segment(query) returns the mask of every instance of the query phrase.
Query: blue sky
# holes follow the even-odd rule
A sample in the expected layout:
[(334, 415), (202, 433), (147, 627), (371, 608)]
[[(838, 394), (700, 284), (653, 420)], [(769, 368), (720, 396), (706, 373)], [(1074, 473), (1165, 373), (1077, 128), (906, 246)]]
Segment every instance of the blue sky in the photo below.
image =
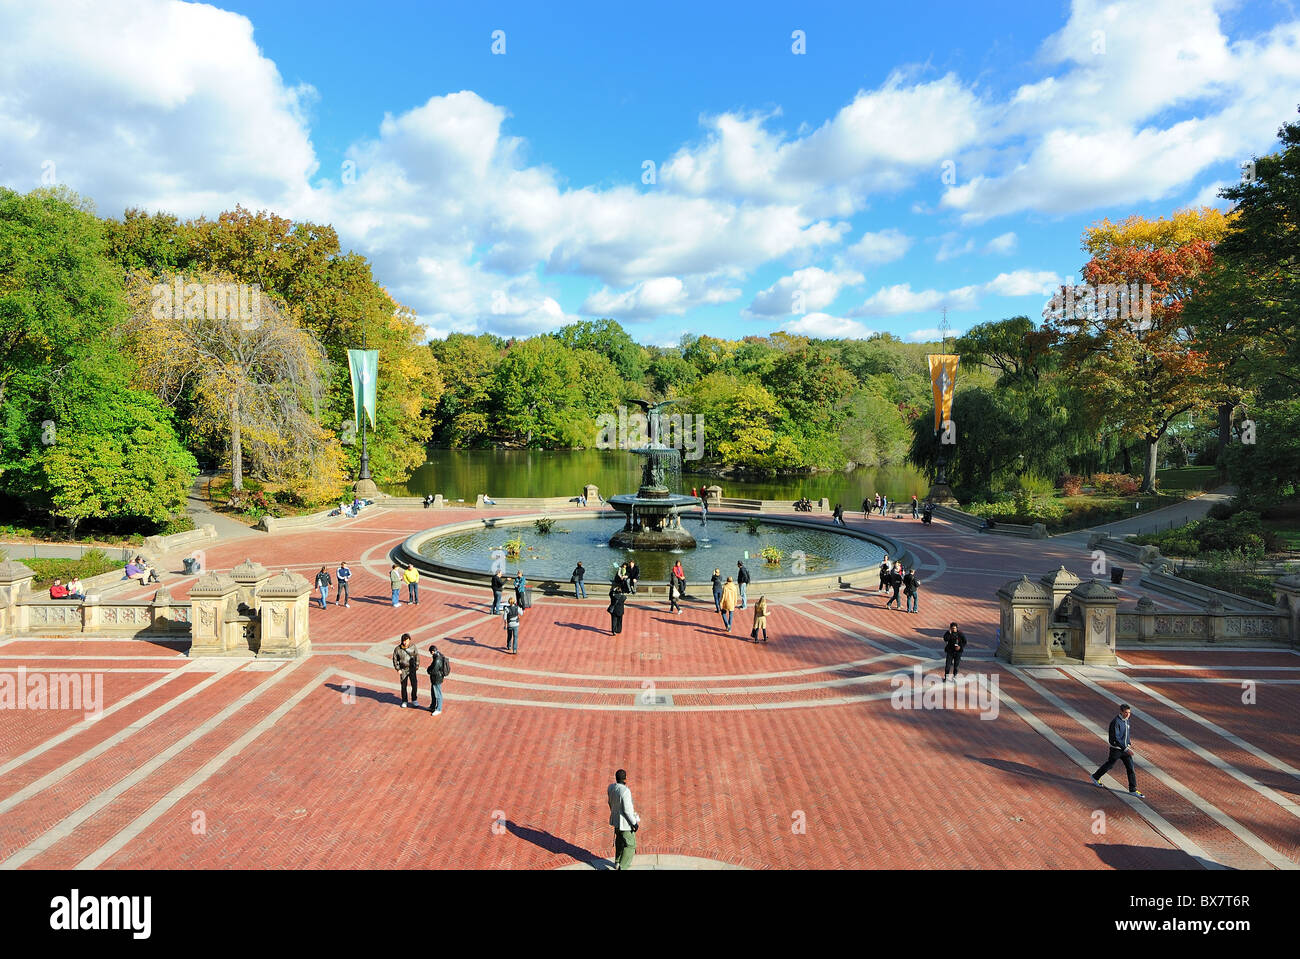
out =
[[(1158, 216), (1214, 197), (1251, 155), (1269, 151), (1300, 100), (1300, 18), (1290, 3), (1136, 0), (1126, 2), (869, 4), (492, 4), (490, 11), (449, 4), (237, 3), (211, 7), (160, 0), (29, 5), (0, 0), (0, 117), (0, 183), (23, 191), (56, 177), (116, 216), (128, 205), (210, 217), (237, 204), (335, 224), (345, 245), (372, 258), (377, 277), (438, 336), (452, 330), (529, 336), (580, 318), (613, 315), (641, 342), (669, 345), (685, 331), (735, 337), (784, 329), (818, 335), (930, 337), (945, 305), (954, 330), (1020, 313), (1039, 317), (1050, 286), (1079, 272), (1081, 231), (1101, 217)], [(504, 31), (504, 55), (491, 52), (496, 30)], [(793, 52), (793, 31), (803, 31), (805, 53)]]

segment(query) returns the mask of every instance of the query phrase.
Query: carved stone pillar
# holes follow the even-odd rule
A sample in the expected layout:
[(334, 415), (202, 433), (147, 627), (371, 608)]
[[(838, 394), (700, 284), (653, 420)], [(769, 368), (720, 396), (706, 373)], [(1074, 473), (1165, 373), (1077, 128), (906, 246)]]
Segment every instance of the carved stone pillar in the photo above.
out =
[(285, 571), (270, 578), (260, 589), (258, 597), (261, 611), (259, 658), (295, 658), (310, 655), (308, 622), (311, 585), (304, 577)]
[(16, 635), (25, 630), (26, 622), (20, 623), (20, 608), (17, 604), (19, 597), (28, 591), (35, 576), (34, 571), (19, 562), (13, 561), (0, 562), (0, 636), (11, 634)]
[(1010, 581), (997, 591), (1001, 612), (1001, 638), (996, 655), (1014, 664), (1048, 664), (1051, 660), (1051, 634), (1049, 629), (1052, 612), (1052, 597), (1046, 588), (1029, 580), (1026, 574), (1020, 580)]
[(1062, 602), (1081, 582), (1079, 577), (1061, 566), (1057, 570), (1047, 574), (1040, 578), (1039, 582), (1051, 594), (1052, 604), (1052, 616), (1054, 620), (1063, 621), (1069, 621), (1070, 604)]
[(236, 602), (255, 612), (258, 608), (257, 592), (270, 576), (269, 571), (263, 566), (247, 558), (244, 562), (234, 567), (230, 574), (240, 586)]
[(1208, 643), (1217, 643), (1223, 640), (1225, 636), (1225, 610), (1223, 604), (1215, 595), (1206, 604), (1205, 612), (1206, 624), (1206, 637)]
[(1117, 661), (1116, 651), (1117, 637), (1117, 618), (1116, 614), (1119, 598), (1112, 590), (1095, 580), (1089, 580), (1075, 588), (1070, 595), (1077, 608), (1082, 630), (1079, 658), (1087, 665), (1115, 665)]
[(1300, 575), (1291, 575), (1277, 579), (1273, 585), (1277, 608), (1288, 615), (1289, 638), (1293, 647), (1300, 647)]
[(1155, 620), (1156, 606), (1150, 598), (1144, 595), (1137, 602), (1135, 611), (1137, 622), (1137, 637), (1139, 642), (1148, 642), (1155, 637)]
[(586, 484), (583, 488), (583, 496), (588, 508), (598, 507), (600, 503), (599, 492), (599, 487), (595, 484)]
[(722, 487), (715, 485), (704, 487), (703, 491), (706, 507), (713, 508), (719, 504), (723, 494)]
[(230, 575), (210, 572), (201, 576), (190, 591), (191, 611), (191, 641), (190, 656), (221, 656), (233, 652), (242, 639), (237, 632), (226, 629), (228, 607), (232, 605), (240, 588), (238, 582)]

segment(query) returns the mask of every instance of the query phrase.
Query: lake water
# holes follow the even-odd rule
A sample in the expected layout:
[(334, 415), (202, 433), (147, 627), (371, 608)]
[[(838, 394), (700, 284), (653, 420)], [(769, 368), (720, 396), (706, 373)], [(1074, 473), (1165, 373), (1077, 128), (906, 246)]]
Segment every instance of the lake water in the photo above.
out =
[[(640, 485), (642, 458), (621, 450), (547, 451), (525, 450), (429, 450), (429, 460), (412, 474), (404, 485), (384, 485), (384, 491), (394, 495), (415, 496), (439, 493), (452, 502), (462, 499), (472, 504), (479, 493), (497, 497), (578, 496), (586, 483), (595, 483), (605, 498), (615, 493), (634, 493)], [(777, 477), (759, 482), (748, 482), (689, 473), (690, 463), (683, 463), (682, 492), (708, 485), (721, 485), (724, 496), (794, 500), (803, 495), (814, 501), (822, 497), (857, 510), (863, 499), (880, 492), (897, 502), (908, 502), (913, 493), (923, 497), (930, 484), (919, 471), (905, 465), (794, 477)]]

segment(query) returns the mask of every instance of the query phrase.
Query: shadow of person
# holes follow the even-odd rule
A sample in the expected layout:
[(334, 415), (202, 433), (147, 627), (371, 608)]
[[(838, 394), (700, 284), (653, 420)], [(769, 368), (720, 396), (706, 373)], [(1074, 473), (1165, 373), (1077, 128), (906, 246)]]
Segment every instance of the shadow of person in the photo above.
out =
[(334, 690), (344, 695), (351, 695), (391, 705), (399, 705), (401, 701), (400, 696), (393, 692), (384, 692), (357, 685), (342, 684), (331, 682), (325, 684), (327, 688)]
[(1105, 865), (1115, 869), (1196, 870), (1205, 868), (1203, 863), (1181, 849), (1166, 849), (1125, 844), (1087, 843), (1087, 847), (1091, 849)]
[(585, 624), (573, 622), (562, 622), (556, 621), (555, 625), (562, 627), (571, 628), (580, 631), (590, 631), (602, 634), (608, 634), (608, 629), (606, 628)]
[(504, 826), (509, 833), (554, 854), (567, 856), (574, 860), (598, 868), (611, 868), (609, 859), (599, 856), (545, 831), (520, 825), (507, 819)]

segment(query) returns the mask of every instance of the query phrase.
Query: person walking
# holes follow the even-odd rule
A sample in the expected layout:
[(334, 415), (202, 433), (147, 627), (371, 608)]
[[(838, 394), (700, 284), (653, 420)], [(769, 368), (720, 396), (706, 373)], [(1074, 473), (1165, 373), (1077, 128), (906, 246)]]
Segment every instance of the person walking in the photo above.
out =
[(319, 592), (319, 596), (322, 610), (327, 607), (327, 601), (328, 593), (333, 581), (329, 573), (323, 565), (315, 576), (315, 584)]
[(878, 592), (882, 592), (886, 589), (889, 577), (890, 569), (891, 569), (889, 556), (886, 554), (881, 562), (879, 570), (879, 581)]
[(721, 608), (720, 602), (723, 592), (723, 578), (718, 568), (714, 569), (711, 580), (713, 598), (715, 603), (715, 611), (721, 613)]
[(627, 570), (628, 585), (631, 593), (636, 595), (637, 589), (637, 582), (639, 578), (639, 567), (635, 560), (631, 560), (628, 565)]
[(920, 513), (920, 506), (917, 495), (914, 493), (911, 498), (911, 515), (914, 520), (918, 518)]
[(578, 561), (576, 566), (571, 575), (571, 582), (575, 587), (575, 598), (586, 598), (586, 594), (584, 581), (585, 575), (585, 569), (582, 562)]
[(392, 595), (392, 606), (395, 608), (400, 606), (400, 591), (403, 581), (403, 574), (395, 562), (390, 569), (390, 583)]
[(337, 586), (336, 601), (336, 606), (341, 604), (346, 608), (350, 607), (349, 596), (349, 589), (352, 572), (345, 561), (341, 561), (336, 571)]
[(611, 635), (617, 635), (621, 633), (626, 600), (626, 593), (619, 589), (616, 584), (611, 586), (608, 609), (611, 621)]
[(505, 586), (506, 578), (502, 570), (494, 570), (491, 580), (491, 588), (493, 596), (493, 602), (491, 612), (492, 616), (499, 614), (501, 607), (502, 596)]
[(833, 524), (838, 525), (842, 527), (846, 526), (843, 514), (843, 505), (837, 502), (833, 510)]
[(432, 715), (440, 715), (443, 707), (443, 697), (441, 685), (450, 672), (450, 664), (446, 657), (437, 649), (436, 644), (431, 644), (429, 650), (431, 661), (427, 669), (431, 687), (432, 703), (430, 709)]
[(862, 504), (862, 509), (864, 521), (868, 519), (871, 503), (868, 498), (864, 497)]
[(403, 573), (403, 579), (407, 586), (408, 592), (408, 599), (411, 604), (419, 605), (419, 571), (412, 565), (407, 565)]
[(737, 561), (738, 573), (736, 578), (739, 591), (739, 608), (745, 608), (747, 600), (747, 586), (751, 580), (749, 571), (742, 561)]
[(766, 626), (766, 621), (768, 606), (765, 596), (760, 597), (754, 608), (754, 616), (751, 637), (755, 643), (760, 641), (758, 637), (761, 630), (762, 636), (761, 642), (768, 642)]
[(407, 688), (409, 682), (410, 692), (410, 705), (418, 705), (418, 667), (419, 663), (418, 650), (413, 647), (410, 634), (403, 633), (393, 653), (392, 662), (399, 675), (401, 686), (401, 708), (408, 708)]
[(679, 598), (684, 598), (686, 585), (685, 573), (680, 560), (676, 560), (671, 572), (672, 577), (676, 580), (677, 590)]
[(680, 613), (681, 609), (679, 601), (679, 593), (678, 582), (675, 576), (670, 576), (668, 583), (668, 595), (670, 606), (670, 612), (675, 614)]
[(518, 635), (522, 607), (512, 600), (503, 612), (503, 620), (506, 632), (506, 652), (517, 655)]
[(1132, 754), (1130, 723), (1131, 707), (1125, 703), (1119, 705), (1119, 713), (1112, 719), (1108, 730), (1109, 752), (1107, 760), (1091, 776), (1092, 782), (1099, 787), (1105, 788), (1100, 780), (1114, 765), (1118, 761), (1122, 762), (1127, 772), (1128, 786), (1129, 793), (1138, 798), (1145, 798), (1145, 794), (1138, 790)]
[(529, 608), (527, 600), (527, 585), (526, 578), (522, 570), (517, 572), (514, 583), (515, 601), (521, 610)]
[(731, 577), (727, 577), (720, 600), (720, 612), (727, 632), (731, 632), (733, 614), (737, 606), (740, 596), (738, 585), (732, 581)]
[(967, 644), (967, 639), (956, 622), (952, 622), (943, 637), (945, 653), (945, 681), (947, 681), (950, 670), (954, 680), (956, 679), (964, 649)]
[(903, 585), (904, 578), (899, 567), (896, 566), (889, 574), (888, 582), (888, 586), (892, 591), (892, 595), (887, 601), (885, 606), (886, 610), (892, 606), (901, 611), (901, 604), (900, 591)]
[(879, 512), (881, 504), (881, 496), (879, 492), (874, 493), (874, 504), (873, 511)]
[(627, 784), (627, 772), (620, 768), (615, 775), (615, 782), (608, 787), (607, 798), (611, 812), (609, 822), (614, 829), (614, 868), (619, 871), (631, 868), (635, 853), (636, 841), (636, 833), (639, 828), (639, 817), (634, 808), (632, 795)]
[(903, 591), (906, 596), (907, 605), (906, 610), (910, 613), (914, 613), (918, 612), (917, 605), (919, 582), (916, 576), (916, 572), (914, 568), (909, 568), (903, 579)]
[(887, 513), (889, 502), (887, 494), (882, 494), (881, 501), (881, 515), (885, 516)]

